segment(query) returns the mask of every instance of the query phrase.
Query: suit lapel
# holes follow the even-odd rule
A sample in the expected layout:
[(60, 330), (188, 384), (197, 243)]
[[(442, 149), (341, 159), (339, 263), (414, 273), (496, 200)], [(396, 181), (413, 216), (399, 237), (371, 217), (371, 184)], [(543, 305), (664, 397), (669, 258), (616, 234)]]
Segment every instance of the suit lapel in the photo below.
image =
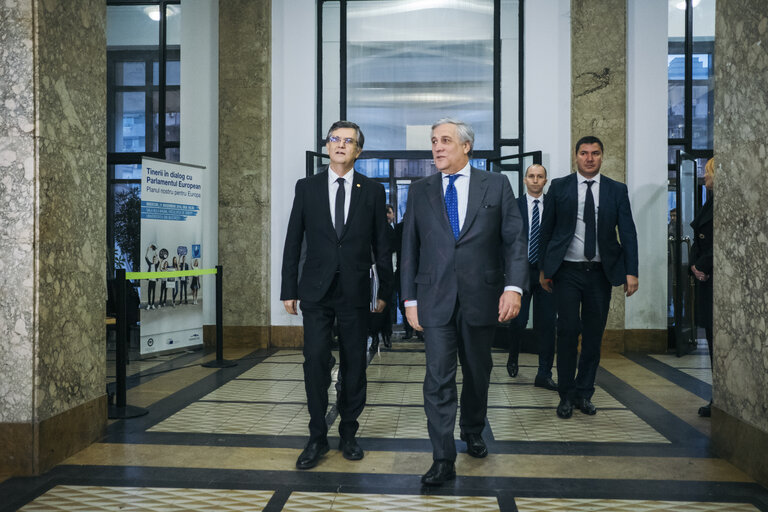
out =
[(453, 236), (446, 210), (445, 205), (442, 188), (442, 173), (438, 172), (425, 179), (426, 179), (427, 188), (426, 192), (429, 203), (434, 212), (439, 224)]
[(523, 223), (524, 228), (524, 232), (529, 236), (530, 230), (529, 222), (528, 205), (528, 201), (526, 195), (523, 193), (518, 199), (520, 206), (521, 215)]
[(466, 214), (462, 228), (459, 235), (459, 241), (463, 237), (470, 227), (480, 208), (487, 189), (487, 176), (483, 173), (486, 171), (479, 171), (471, 168), (467, 208)]
[(327, 229), (331, 231), (335, 235), (335, 230), (331, 216), (330, 204), (329, 200), (328, 175), (329, 172), (327, 166), (324, 171), (316, 175), (318, 180), (318, 185), (317, 189), (319, 204), (319, 212), (326, 212), (325, 217), (327, 220), (325, 223)]
[(599, 197), (599, 203), (597, 209), (597, 233), (600, 233), (601, 224), (604, 224), (606, 215), (601, 215), (600, 212), (604, 207), (606, 212), (611, 211), (609, 203), (612, 203), (614, 196), (611, 190), (612, 184), (610, 179), (601, 174)]

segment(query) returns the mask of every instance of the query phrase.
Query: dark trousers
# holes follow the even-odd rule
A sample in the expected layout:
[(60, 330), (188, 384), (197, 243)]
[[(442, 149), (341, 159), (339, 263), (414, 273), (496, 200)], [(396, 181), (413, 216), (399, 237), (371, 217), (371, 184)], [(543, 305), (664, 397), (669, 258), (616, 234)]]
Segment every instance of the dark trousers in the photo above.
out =
[(529, 265), (530, 281), (529, 291), (522, 295), (520, 314), (510, 323), (510, 343), (509, 362), (517, 363), (520, 350), (520, 341), (529, 319), (531, 300), (534, 304), (533, 315), (533, 328), (537, 343), (539, 367), (538, 365), (537, 377), (551, 378), (555, 351), (556, 309), (553, 295), (542, 288), (539, 283), (539, 270), (537, 265)]
[(367, 332), (369, 311), (368, 307), (351, 307), (343, 296), (336, 281), (321, 302), (300, 301), (300, 306), (303, 314), (304, 336), (304, 377), (308, 409), (310, 416), (309, 428), (311, 441), (321, 441), (326, 439), (328, 428), (326, 417), (328, 405), (328, 391), (331, 381), (331, 369), (329, 365), (331, 358), (331, 340), (334, 318), (338, 323), (339, 335), (340, 377), (341, 385), (337, 403), (340, 418), (339, 433), (342, 438), (353, 438), (359, 427), (357, 419), (364, 408), (366, 397)]
[(484, 428), (487, 409), (488, 389), (493, 364), (491, 352), (496, 326), (469, 326), (458, 303), (451, 320), (446, 326), (424, 328), (426, 359), (426, 373), (423, 390), (424, 404), (428, 425), (428, 430), (433, 449), (433, 460), (456, 460), (454, 432), (458, 401), (456, 381), (457, 359), (461, 362), (463, 379), (461, 398), (461, 412), (459, 422), (462, 434), (481, 433)]
[[(590, 399), (594, 393), (594, 383), (600, 359), (601, 343), (610, 304), (611, 286), (601, 267), (588, 270), (564, 261), (560, 268), (553, 278), (554, 294), (557, 312), (557, 342), (558, 390), (561, 398), (577, 399), (582, 398)], [(581, 355), (578, 357), (578, 336), (582, 334)]]
[(156, 283), (154, 280), (150, 279), (149, 281), (148, 279), (148, 292), (147, 303), (150, 305), (154, 305), (155, 300), (156, 288)]

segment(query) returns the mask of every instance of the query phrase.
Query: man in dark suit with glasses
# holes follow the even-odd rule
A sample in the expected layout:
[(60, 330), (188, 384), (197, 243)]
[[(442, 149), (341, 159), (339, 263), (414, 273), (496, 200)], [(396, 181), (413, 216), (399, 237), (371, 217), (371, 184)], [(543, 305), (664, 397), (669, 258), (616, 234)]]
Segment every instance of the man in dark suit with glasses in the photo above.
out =
[[(328, 130), (326, 146), (330, 160), (329, 167), (318, 174), (298, 181), (288, 227), (283, 256), (281, 298), (288, 313), (298, 315), (297, 302), (302, 312), (304, 328), (304, 376), (308, 410), (310, 439), (296, 462), (297, 469), (312, 469), (328, 450), (326, 415), (328, 404), (328, 391), (331, 381), (331, 333), (335, 319), (338, 324), (341, 386), (338, 398), (340, 449), (347, 460), (361, 460), (364, 454), (355, 437), (359, 425), (357, 419), (364, 408), (366, 397), (366, 345), (371, 302), (370, 264), (377, 264), (379, 284), (375, 310), (381, 312), (392, 295), (392, 268), (390, 239), (385, 212), (385, 191), (382, 185), (352, 170), (363, 148), (365, 137), (357, 124), (347, 121), (338, 121)], [(303, 242), (306, 249), (306, 257), (300, 273), (300, 261)]]

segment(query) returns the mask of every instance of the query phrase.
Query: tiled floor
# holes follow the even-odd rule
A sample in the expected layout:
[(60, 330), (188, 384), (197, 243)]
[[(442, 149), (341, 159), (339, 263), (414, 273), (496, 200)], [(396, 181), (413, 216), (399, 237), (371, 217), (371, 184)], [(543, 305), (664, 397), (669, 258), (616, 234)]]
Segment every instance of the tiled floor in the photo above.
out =
[[(484, 460), (466, 456), (464, 442), (458, 441), (457, 480), (437, 490), (420, 487), (419, 477), (432, 461), (423, 407), (424, 351), (420, 342), (396, 342), (391, 351), (383, 350), (372, 356), (368, 371), (367, 405), (360, 418), (359, 438), (367, 456), (355, 463), (342, 459), (332, 436), (330, 452), (313, 471), (295, 471), (294, 462), (306, 440), (308, 417), (305, 401), (301, 351), (275, 350), (250, 353), (230, 351), (224, 357), (237, 360), (238, 367), (218, 370), (199, 367), (203, 353), (132, 363), (128, 401), (150, 409), (147, 416), (112, 423), (105, 438), (38, 478), (12, 478), (0, 484), (0, 511), (210, 510), (275, 512), (348, 511), (657, 511), (768, 511), (768, 492), (728, 463), (710, 456), (708, 420), (696, 417), (695, 410), (712, 390), (708, 355), (698, 352), (684, 357), (632, 355), (603, 358), (593, 400), (599, 411), (594, 417), (576, 412), (569, 421), (556, 418), (557, 393), (533, 387), (537, 356), (521, 353), (519, 377), (512, 379), (505, 373), (506, 353), (495, 350), (485, 436), (491, 454)], [(329, 434), (337, 433), (334, 384), (329, 387)]]

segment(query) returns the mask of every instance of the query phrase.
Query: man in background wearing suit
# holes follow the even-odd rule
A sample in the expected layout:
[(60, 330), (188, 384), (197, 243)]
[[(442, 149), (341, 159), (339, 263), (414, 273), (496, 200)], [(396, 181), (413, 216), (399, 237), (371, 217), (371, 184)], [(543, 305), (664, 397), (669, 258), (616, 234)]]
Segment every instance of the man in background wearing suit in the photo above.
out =
[[(315, 466), (328, 450), (326, 415), (328, 404), (328, 391), (331, 381), (331, 331), (335, 318), (338, 322), (341, 391), (337, 404), (341, 420), (339, 427), (340, 441), (339, 448), (347, 460), (360, 460), (365, 453), (354, 438), (359, 426), (357, 419), (365, 406), (366, 392), (366, 344), (371, 301), (370, 269), (373, 255), (380, 281), (375, 310), (381, 312), (391, 297), (392, 266), (389, 235), (385, 214), (385, 192), (383, 186), (353, 171), (354, 162), (363, 149), (364, 137), (359, 127), (352, 122), (338, 121), (332, 125), (327, 134), (327, 149), (331, 163), (325, 171), (297, 182), (286, 238), (283, 257), (281, 299), (288, 314), (297, 314), (297, 300), (302, 311), (304, 328), (304, 378), (309, 415), (310, 440), (296, 462), (297, 469), (308, 469)], [(303, 239), (306, 246), (306, 258), (299, 277), (299, 267)]]
[(538, 369), (534, 382), (534, 386), (557, 391), (557, 385), (552, 378), (552, 371), (555, 349), (555, 327), (556, 317), (554, 301), (550, 292), (545, 292), (539, 283), (539, 258), (540, 220), (545, 206), (543, 190), (547, 182), (547, 171), (543, 165), (533, 164), (527, 168), (524, 180), (527, 192), (517, 199), (525, 231), (528, 235), (528, 255), (530, 280), (529, 289), (523, 296), (520, 314), (510, 324), (510, 348), (507, 369), (509, 376), (515, 378), (518, 373), (518, 360), (521, 337), (528, 321), (531, 300), (534, 299), (533, 329), (536, 336), (538, 352)]
[[(557, 361), (560, 401), (556, 411), (560, 418), (571, 418), (574, 405), (585, 414), (594, 415), (597, 411), (591, 400), (600, 359), (601, 343), (609, 308), (612, 286), (623, 285), (627, 298), (638, 290), (638, 250), (636, 229), (634, 224), (626, 185), (600, 174), (604, 144), (595, 136), (580, 138), (575, 147), (578, 172), (552, 181), (547, 196), (547, 206), (544, 210), (540, 238), (540, 284), (546, 291), (553, 291), (557, 312)], [(577, 374), (577, 346), (580, 333), (582, 338)]]
[(511, 186), (505, 176), (470, 168), (469, 157), (474, 141), (474, 133), (466, 123), (443, 118), (432, 126), (432, 151), (435, 165), (440, 172), (413, 183), (409, 190), (403, 230), (401, 283), (408, 321), (418, 331), (425, 331), (426, 371), (423, 392), (434, 463), (421, 480), (425, 485), (440, 485), (455, 477), (456, 450), (454, 433), (457, 404), (456, 372), (458, 355), (463, 375), (460, 423), (461, 439), (467, 442), (467, 454), (480, 459), (489, 453), (481, 434), (485, 426), (489, 380), (492, 367), (491, 349), (497, 322), (508, 321), (519, 313), (522, 290), (528, 286), (526, 246), (519, 209), (515, 204)]

